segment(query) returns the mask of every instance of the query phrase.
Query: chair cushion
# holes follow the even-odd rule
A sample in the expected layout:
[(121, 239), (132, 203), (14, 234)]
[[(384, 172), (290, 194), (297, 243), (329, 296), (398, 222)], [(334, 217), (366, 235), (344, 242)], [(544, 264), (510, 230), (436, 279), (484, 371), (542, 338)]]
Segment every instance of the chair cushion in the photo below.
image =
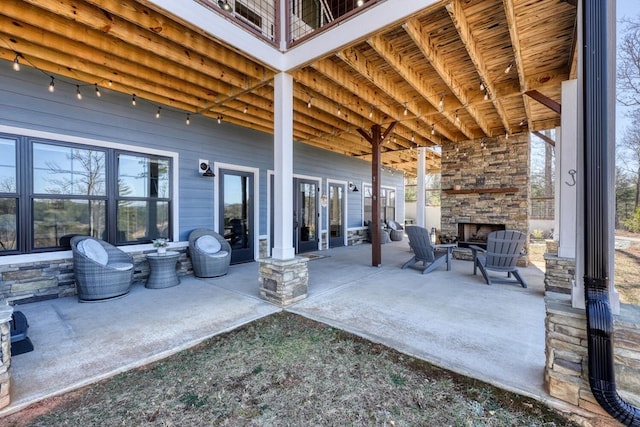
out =
[(106, 265), (108, 261), (108, 254), (102, 245), (97, 241), (93, 239), (85, 239), (80, 242), (77, 246), (78, 250), (87, 257), (92, 260), (102, 265)]
[(227, 256), (228, 255), (228, 251), (227, 251), (222, 250), (215, 253), (209, 253), (206, 255), (216, 258), (222, 258)]
[(220, 242), (214, 237), (210, 235), (204, 235), (195, 240), (195, 247), (199, 250), (209, 255), (219, 252), (221, 248)]
[(398, 226), (396, 222), (392, 220), (391, 220), (387, 222), (388, 227), (393, 230), (398, 230)]
[(125, 271), (129, 270), (133, 268), (133, 264), (129, 263), (121, 262), (116, 262), (114, 263), (109, 263), (107, 266), (114, 269), (121, 271)]

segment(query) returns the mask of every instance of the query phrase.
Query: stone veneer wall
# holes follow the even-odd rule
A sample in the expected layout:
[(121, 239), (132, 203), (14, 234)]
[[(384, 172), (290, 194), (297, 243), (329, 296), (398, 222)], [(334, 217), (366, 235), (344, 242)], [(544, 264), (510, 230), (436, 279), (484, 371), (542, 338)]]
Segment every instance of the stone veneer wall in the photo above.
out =
[(352, 229), (348, 230), (348, 246), (358, 245), (363, 243), (368, 242), (368, 228), (364, 227), (360, 229)]
[[(546, 337), (545, 350), (546, 354), (545, 375), (545, 382), (550, 395), (576, 406), (592, 414), (592, 425), (611, 424), (611, 418), (599, 405), (590, 390), (588, 373), (586, 310), (571, 308), (571, 295), (575, 274), (575, 259), (557, 257), (558, 242), (547, 241), (547, 250), (545, 254), (545, 296), (546, 316), (545, 323)], [(640, 406), (640, 307), (623, 303), (620, 315), (614, 315), (614, 361), (617, 387), (622, 397), (634, 406)]]
[[(485, 138), (443, 145), (442, 149), (441, 196), (441, 236), (456, 236), (458, 232), (457, 225), (461, 223), (505, 224), (506, 228), (521, 231), (529, 235), (529, 200), (530, 150), (528, 134), (521, 134), (509, 137)], [(482, 190), (500, 191), (507, 188), (517, 188), (514, 192), (487, 192)], [(458, 188), (459, 193), (447, 192)]]
[[(60, 260), (30, 262), (15, 264), (0, 265), (0, 298), (12, 303), (25, 303), (75, 295), (76, 291), (73, 270), (73, 260), (70, 253), (70, 257)], [(146, 253), (154, 251), (141, 251), (129, 254), (134, 258), (134, 281), (146, 281), (149, 274), (149, 265), (145, 257)], [(170, 248), (181, 253), (177, 266), (178, 275), (193, 274), (190, 258), (187, 255), (187, 247)]]

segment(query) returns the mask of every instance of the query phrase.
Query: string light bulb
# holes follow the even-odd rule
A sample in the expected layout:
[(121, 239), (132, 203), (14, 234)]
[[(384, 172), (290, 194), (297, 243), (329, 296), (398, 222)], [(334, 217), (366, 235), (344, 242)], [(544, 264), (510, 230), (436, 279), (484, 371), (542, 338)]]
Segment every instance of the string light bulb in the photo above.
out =
[(312, 104), (312, 97), (310, 97), (308, 101), (307, 106), (309, 108), (311, 108)]
[(16, 53), (12, 66), (14, 71), (20, 71), (19, 55)]
[(374, 117), (373, 116), (373, 105), (370, 105), (369, 119), (370, 118)]
[(248, 105), (245, 105), (243, 112), (245, 115), (248, 111), (248, 107), (249, 109)]
[(223, 120), (223, 116), (221, 115), (220, 114), (217, 118), (217, 123), (220, 124), (221, 124), (222, 120)]
[(131, 102), (133, 106), (136, 106), (136, 95), (134, 94), (132, 94), (132, 100)]
[(365, 0), (357, 0), (356, 4), (358, 6), (356, 7), (360, 7), (364, 4)]
[(460, 121), (459, 112), (460, 111), (456, 110), (455, 115), (455, 120), (458, 124)]
[(436, 123), (432, 124), (431, 129), (431, 135), (435, 135), (435, 124)]
[(504, 72), (506, 74), (507, 74), (512, 70), (513, 66), (513, 62), (511, 62), (506, 68)]
[(339, 105), (337, 111), (337, 115), (340, 116), (341, 116), (341, 105)]
[(444, 93), (442, 93), (440, 98), (439, 105), (440, 109), (443, 109), (444, 107)]
[(155, 116), (157, 119), (160, 118), (161, 109), (160, 105), (158, 108)]
[(109, 80), (108, 82), (108, 86), (111, 87), (112, 87), (113, 83), (112, 80)]
[(49, 85), (48, 90), (50, 93), (53, 93), (55, 89), (54, 77), (52, 76), (51, 75), (51, 80)]
[(484, 99), (486, 102), (489, 98), (488, 91), (485, 91), (484, 98)]
[(186, 124), (186, 125), (190, 125), (190, 113), (187, 113), (186, 122), (185, 120)]
[(404, 116), (407, 116), (408, 114), (408, 104), (406, 101), (404, 104), (404, 113), (403, 111)]
[(411, 138), (411, 142), (415, 142), (415, 137), (413, 132), (412, 131)]
[(480, 83), (480, 91), (484, 91), (485, 90), (485, 86), (482, 80)]
[(78, 100), (81, 100), (82, 98), (82, 94), (81, 94), (79, 85), (76, 85), (77, 90), (76, 92), (76, 96)]
[(97, 97), (101, 97), (101, 93), (97, 85), (97, 82), (95, 85), (95, 92)]

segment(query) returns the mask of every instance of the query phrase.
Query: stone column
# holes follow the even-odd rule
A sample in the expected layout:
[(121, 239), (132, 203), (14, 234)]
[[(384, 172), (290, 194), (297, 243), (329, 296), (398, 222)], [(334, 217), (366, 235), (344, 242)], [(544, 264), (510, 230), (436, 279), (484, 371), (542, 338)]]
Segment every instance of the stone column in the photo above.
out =
[(10, 380), (11, 374), (10, 370), (11, 364), (11, 340), (10, 327), (9, 323), (14, 309), (5, 302), (4, 302), (0, 302), (0, 408), (4, 408), (10, 404)]
[(260, 265), (259, 277), (260, 293), (261, 297), (273, 303), (284, 307), (291, 304), (306, 298), (308, 286), (308, 271), (307, 266), (308, 258), (297, 257), (296, 258), (287, 260), (280, 260), (272, 258), (263, 259), (259, 261)]

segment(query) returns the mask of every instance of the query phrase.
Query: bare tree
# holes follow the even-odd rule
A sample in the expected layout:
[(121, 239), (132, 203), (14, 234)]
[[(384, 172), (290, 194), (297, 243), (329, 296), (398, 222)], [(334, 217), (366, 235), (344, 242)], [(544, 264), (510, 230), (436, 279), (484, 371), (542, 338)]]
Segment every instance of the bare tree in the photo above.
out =
[(626, 19), (622, 21), (624, 34), (621, 42), (618, 46), (617, 77), (618, 101), (625, 106), (640, 106), (640, 15), (634, 19)]
[(634, 212), (640, 204), (640, 108), (636, 108), (628, 115), (632, 120), (632, 125), (626, 129), (623, 139), (618, 145), (618, 161), (621, 172), (627, 174), (635, 184), (635, 201)]

